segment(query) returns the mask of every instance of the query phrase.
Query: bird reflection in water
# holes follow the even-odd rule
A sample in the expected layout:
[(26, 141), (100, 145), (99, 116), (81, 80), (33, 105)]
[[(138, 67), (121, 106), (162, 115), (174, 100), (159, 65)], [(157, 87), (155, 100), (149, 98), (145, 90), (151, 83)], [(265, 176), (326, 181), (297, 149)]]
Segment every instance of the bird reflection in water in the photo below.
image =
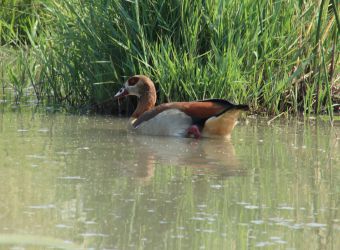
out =
[(151, 180), (154, 175), (155, 167), (162, 167), (166, 166), (191, 168), (194, 174), (199, 175), (213, 175), (219, 178), (225, 178), (230, 176), (245, 175), (247, 171), (240, 164), (239, 160), (236, 155), (234, 147), (231, 140), (220, 140), (210, 139), (196, 140), (188, 138), (158, 137), (131, 135), (127, 134), (129, 144), (134, 145), (134, 154), (135, 162), (133, 165), (133, 177), (142, 182), (147, 182)]

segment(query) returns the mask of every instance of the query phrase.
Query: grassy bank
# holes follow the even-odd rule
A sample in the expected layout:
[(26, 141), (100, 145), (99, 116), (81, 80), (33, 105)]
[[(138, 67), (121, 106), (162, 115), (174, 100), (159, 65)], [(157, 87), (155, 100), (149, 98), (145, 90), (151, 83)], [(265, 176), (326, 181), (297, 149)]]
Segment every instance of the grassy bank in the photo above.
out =
[(160, 0), (129, 1), (107, 0), (94, 1), (89, 0), (47, 1), (32, 0), (28, 1), (1, 2), (9, 8), (0, 10), (1, 34), (0, 61), (0, 78), (4, 89), (11, 87), (16, 90), (15, 98), (19, 101), (29, 87), (38, 100), (76, 107), (85, 106), (112, 110), (116, 104), (112, 102), (103, 104), (121, 85), (128, 76), (139, 73), (149, 75), (159, 88), (159, 102), (208, 98), (225, 98), (238, 103), (249, 103), (254, 111), (276, 114), (287, 111), (294, 113), (326, 112), (330, 114), (339, 107), (339, 33), (340, 27), (337, 0), (310, 1), (302, 0), (273, 1), (263, 0), (256, 1), (216, 0), (196, 1)]

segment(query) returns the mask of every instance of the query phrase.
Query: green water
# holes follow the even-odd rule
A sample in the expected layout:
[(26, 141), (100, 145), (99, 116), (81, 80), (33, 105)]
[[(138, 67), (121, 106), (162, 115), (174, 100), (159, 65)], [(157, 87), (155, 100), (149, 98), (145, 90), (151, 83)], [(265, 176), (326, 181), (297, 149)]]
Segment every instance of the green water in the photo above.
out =
[(275, 121), (269, 126), (265, 120), (249, 119), (236, 127), (230, 141), (185, 139), (179, 138), (138, 136), (129, 134), (125, 131), (126, 120), (109, 117), (97, 117), (25, 112), (0, 112), (0, 249), (210, 249), (339, 249), (340, 243), (340, 123), (331, 127), (328, 122)]

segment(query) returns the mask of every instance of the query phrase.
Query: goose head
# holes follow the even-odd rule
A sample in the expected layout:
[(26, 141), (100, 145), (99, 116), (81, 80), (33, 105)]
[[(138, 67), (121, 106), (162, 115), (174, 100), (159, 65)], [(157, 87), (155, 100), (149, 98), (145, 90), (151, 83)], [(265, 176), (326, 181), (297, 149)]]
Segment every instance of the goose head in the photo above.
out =
[(156, 97), (156, 92), (154, 84), (151, 79), (146, 76), (142, 75), (136, 75), (131, 77), (124, 83), (124, 84), (122, 88), (115, 94), (114, 98), (117, 99), (130, 95), (133, 95), (138, 97), (141, 98), (141, 97), (150, 95)]
[(136, 75), (131, 77), (126, 81), (121, 89), (115, 94), (114, 99), (119, 99), (123, 97), (131, 95), (136, 96), (139, 98), (138, 104), (136, 109), (132, 116), (132, 117), (137, 118), (142, 114), (147, 111), (151, 109), (155, 106), (157, 96), (156, 95), (156, 90), (154, 84), (151, 79), (146, 76), (142, 75)]

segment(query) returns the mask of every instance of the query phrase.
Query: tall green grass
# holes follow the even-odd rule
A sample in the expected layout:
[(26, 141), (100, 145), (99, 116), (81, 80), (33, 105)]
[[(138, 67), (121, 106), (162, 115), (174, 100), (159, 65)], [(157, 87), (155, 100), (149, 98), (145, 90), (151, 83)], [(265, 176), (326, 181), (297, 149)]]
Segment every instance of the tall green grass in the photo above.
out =
[(41, 82), (40, 71), (42, 66), (37, 55), (37, 50), (31, 47), (37, 44), (46, 42), (46, 37), (43, 36), (44, 30), (48, 25), (47, 12), (44, 4), (49, 1), (25, 0), (4, 0), (0, 2), (0, 73), (1, 89), (0, 93), (3, 99), (13, 99), (17, 102), (23, 101), (27, 101), (32, 98), (32, 92), (39, 101), (42, 94), (41, 88), (45, 85)]
[[(27, 46), (30, 64), (23, 62), (25, 67), (29, 67), (26, 81), (28, 85), (33, 86), (35, 94), (41, 99), (78, 107), (84, 105), (101, 106), (104, 101), (110, 98), (128, 76), (135, 74), (146, 74), (154, 80), (158, 88), (159, 102), (208, 98), (226, 98), (238, 103), (249, 103), (255, 111), (276, 114), (287, 111), (294, 113), (326, 112), (332, 115), (333, 110), (338, 109), (339, 97), (339, 46), (337, 42), (340, 28), (338, 13), (339, 4), (332, 0), (310, 1), (298, 0), (276, 1), (270, 0), (246, 1), (225, 0), (188, 1), (168, 0), (119, 1), (115, 0), (83, 1), (77, 0), (59, 1), (53, 0), (45, 2), (37, 0), (30, 2), (40, 6), (39, 11), (30, 12), (40, 23), (36, 32), (32, 32), (32, 24), (26, 33), (27, 40), (21, 38)], [(1, 35), (2, 41), (10, 39)], [(9, 80), (10, 85), (16, 81)]]
[(8, 44), (13, 45), (20, 46), (27, 43), (30, 43), (29, 39), (34, 38), (38, 35), (38, 29), (42, 24), (45, 20), (44, 14), (43, 1), (31, 0), (2, 0), (0, 3), (0, 44), (3, 45)]

